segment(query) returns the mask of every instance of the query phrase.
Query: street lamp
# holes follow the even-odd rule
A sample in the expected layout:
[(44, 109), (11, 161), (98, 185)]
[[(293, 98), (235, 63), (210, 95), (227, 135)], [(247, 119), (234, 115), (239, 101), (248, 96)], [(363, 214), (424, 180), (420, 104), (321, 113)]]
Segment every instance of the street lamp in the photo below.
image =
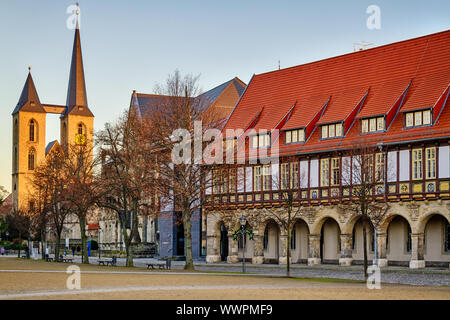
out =
[(244, 214), (243, 213), (240, 219), (241, 230), (242, 240), (243, 258), (243, 273), (245, 273), (246, 272), (245, 267), (245, 227), (247, 222)]
[(6, 231), (5, 236), (6, 234), (6, 241), (8, 242), (9, 231)]

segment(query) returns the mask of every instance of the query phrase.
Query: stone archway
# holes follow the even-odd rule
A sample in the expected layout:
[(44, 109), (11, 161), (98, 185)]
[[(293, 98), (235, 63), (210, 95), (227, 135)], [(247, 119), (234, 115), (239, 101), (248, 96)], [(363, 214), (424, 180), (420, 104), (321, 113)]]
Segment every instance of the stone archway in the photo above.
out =
[(294, 225), (293, 229), (291, 233), (291, 259), (292, 263), (307, 263), (308, 259), (309, 247), (309, 240), (308, 242), (309, 234), (309, 228), (306, 222), (301, 219), (297, 219)]
[(411, 258), (412, 241), (411, 234), (412, 234), (410, 222), (401, 215), (392, 215), (387, 222), (386, 241), (386, 255), (389, 265), (396, 265), (407, 266)]
[(438, 213), (431, 214), (426, 217), (423, 222), (424, 240), (424, 258), (426, 266), (431, 266), (448, 267), (450, 262), (450, 223), (444, 216)]
[(279, 264), (280, 251), (279, 246), (280, 248), (280, 229), (277, 223), (272, 219), (267, 221), (264, 229), (263, 240), (263, 245), (264, 263)]
[(337, 221), (330, 217), (325, 217), (321, 227), (320, 238), (320, 257), (321, 263), (326, 264), (339, 264), (340, 248), (340, 229), (339, 225)]
[(228, 231), (223, 221), (220, 224), (220, 233), (219, 248), (219, 252), (221, 261), (227, 261), (227, 260), (229, 253)]
[[(353, 226), (352, 235), (352, 252), (353, 264), (363, 264), (364, 258), (364, 249), (363, 226), (363, 220), (360, 216), (356, 221)], [(370, 220), (368, 221), (366, 230), (367, 252), (367, 258), (370, 263), (374, 258), (374, 250), (375, 244), (374, 231), (374, 227)]]

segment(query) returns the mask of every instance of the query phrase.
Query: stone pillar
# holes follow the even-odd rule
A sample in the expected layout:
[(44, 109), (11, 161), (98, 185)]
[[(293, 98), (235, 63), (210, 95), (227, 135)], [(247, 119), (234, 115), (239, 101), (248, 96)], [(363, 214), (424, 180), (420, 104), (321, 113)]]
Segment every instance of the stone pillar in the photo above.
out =
[(253, 251), (252, 264), (263, 264), (264, 260), (263, 238), (263, 237), (255, 232), (254, 235), (254, 247)]
[(415, 234), (411, 234), (411, 260), (408, 266), (412, 269), (425, 268), (424, 251), (424, 233), (413, 233)]
[(319, 234), (309, 234), (309, 239), (308, 237), (309, 243), (309, 248), (308, 265), (317, 265), (321, 264), (320, 253), (320, 239), (321, 235)]
[(339, 260), (339, 265), (344, 266), (351, 266), (352, 262), (352, 234), (342, 234), (340, 235), (341, 247), (341, 252)]
[(213, 263), (220, 262), (221, 258), (219, 252), (219, 246), (220, 244), (217, 238), (217, 236), (213, 235), (208, 235), (207, 238), (207, 251), (206, 262), (209, 263)]
[(239, 253), (238, 242), (237, 240), (234, 240), (233, 235), (228, 234), (228, 241), (229, 247), (227, 261), (229, 263), (236, 263), (239, 261), (238, 257)]
[(388, 262), (386, 254), (386, 241), (387, 235), (388, 234), (377, 231), (376, 241), (377, 249), (377, 254), (378, 266), (380, 267), (384, 267), (388, 265)]
[(279, 244), (279, 264), (287, 264), (287, 237), (288, 239), (287, 234), (282, 234), (280, 235)]

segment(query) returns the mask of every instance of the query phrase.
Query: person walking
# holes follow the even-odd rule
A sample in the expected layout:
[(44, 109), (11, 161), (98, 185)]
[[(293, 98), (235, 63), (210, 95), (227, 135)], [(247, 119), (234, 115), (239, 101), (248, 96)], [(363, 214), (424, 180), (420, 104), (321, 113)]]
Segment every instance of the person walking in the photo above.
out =
[(72, 256), (75, 256), (75, 246), (72, 246), (71, 251), (72, 249)]
[(5, 253), (5, 248), (2, 246), (0, 250), (2, 257)]

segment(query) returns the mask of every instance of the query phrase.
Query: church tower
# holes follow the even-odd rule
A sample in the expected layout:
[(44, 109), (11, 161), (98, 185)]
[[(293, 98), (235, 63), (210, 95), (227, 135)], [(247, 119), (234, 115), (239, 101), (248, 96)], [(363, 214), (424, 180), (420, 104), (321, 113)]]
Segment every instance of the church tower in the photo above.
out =
[(60, 119), (61, 125), (61, 129), (60, 138), (63, 149), (67, 150), (69, 145), (78, 144), (83, 144), (88, 143), (92, 145), (93, 137), (93, 124), (94, 116), (88, 107), (83, 64), (78, 16), (77, 11), (77, 20), (73, 48), (66, 105)]
[(13, 202), (14, 208), (21, 209), (26, 209), (30, 204), (27, 196), (31, 190), (29, 190), (30, 182), (29, 182), (36, 167), (45, 157), (45, 130), (46, 112), (42, 106), (38, 95), (30, 71), (18, 102), (12, 114), (13, 120), (12, 181)]

